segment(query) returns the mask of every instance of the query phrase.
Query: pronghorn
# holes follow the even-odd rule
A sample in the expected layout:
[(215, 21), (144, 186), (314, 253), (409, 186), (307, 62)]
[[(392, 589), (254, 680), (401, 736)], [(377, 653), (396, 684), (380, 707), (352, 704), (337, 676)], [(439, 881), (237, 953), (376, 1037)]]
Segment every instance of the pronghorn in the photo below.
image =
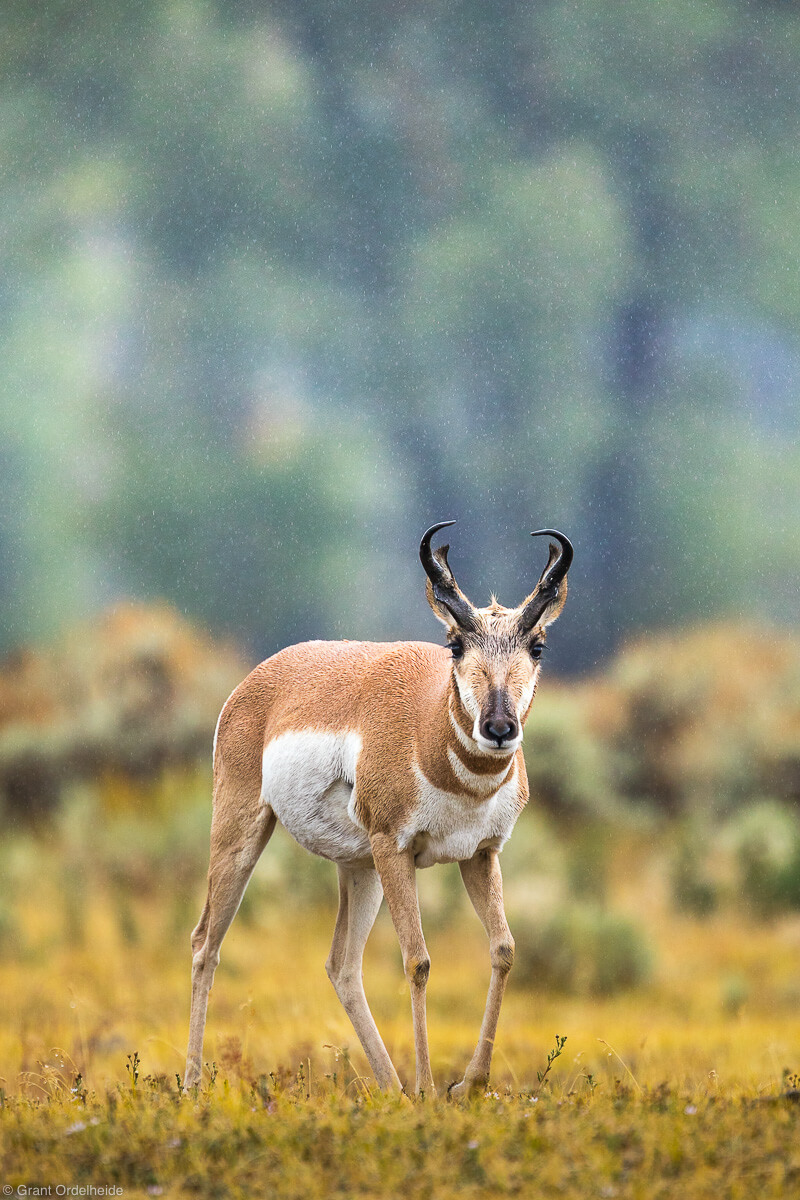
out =
[(370, 1012), (362, 983), (362, 956), (384, 894), (398, 938), (411, 995), (418, 1094), (434, 1094), (424, 1003), (430, 964), (420, 918), (414, 868), (457, 861), (469, 896), (490, 940), (491, 979), (478, 1045), (462, 1081), (450, 1086), (449, 1096), (457, 1097), (486, 1086), (501, 1003), (515, 947), (505, 916), (498, 856), (529, 796), (521, 740), (537, 683), (546, 628), (563, 609), (573, 549), (567, 538), (553, 530), (535, 531), (553, 537), (546, 566), (532, 594), (515, 609), (505, 609), (493, 597), (490, 606), (478, 610), (461, 591), (447, 561), (448, 545), (431, 551), (431, 537), (451, 521), (436, 524), (423, 535), (419, 554), (427, 576), (427, 597), (436, 617), (447, 627), (447, 648), (427, 643), (308, 642), (282, 650), (256, 667), (223, 705), (214, 737), (214, 783), (208, 894), (200, 920), (193, 934), (191, 1022), (184, 1088), (199, 1083), (207, 1002), (224, 936), (240, 904), (245, 886), (278, 820), (303, 847), (338, 864), (340, 901), (326, 970), (358, 1036), (380, 1088), (400, 1090), (402, 1086)]

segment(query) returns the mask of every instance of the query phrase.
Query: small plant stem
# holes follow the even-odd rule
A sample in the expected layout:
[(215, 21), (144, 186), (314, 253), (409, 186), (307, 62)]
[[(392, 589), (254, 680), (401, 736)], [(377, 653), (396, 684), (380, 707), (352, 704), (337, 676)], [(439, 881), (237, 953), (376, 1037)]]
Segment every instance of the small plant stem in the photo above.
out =
[(622, 1058), (616, 1050), (603, 1038), (599, 1038), (598, 1041), (605, 1046), (606, 1046), (610, 1053), (614, 1055), (627, 1073), (639, 1093), (642, 1094), (643, 1090), (625, 1061)]
[(546, 1066), (544, 1071), (537, 1071), (537, 1076), (540, 1087), (546, 1083), (548, 1075), (555, 1060), (561, 1055), (567, 1036), (556, 1035), (556, 1046), (548, 1053)]

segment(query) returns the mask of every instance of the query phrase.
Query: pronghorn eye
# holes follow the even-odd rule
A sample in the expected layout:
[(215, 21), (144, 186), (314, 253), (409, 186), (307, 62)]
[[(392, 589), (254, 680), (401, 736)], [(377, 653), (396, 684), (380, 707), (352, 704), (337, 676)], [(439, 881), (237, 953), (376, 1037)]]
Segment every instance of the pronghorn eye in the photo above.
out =
[(529, 651), (532, 658), (537, 661), (541, 658), (543, 652), (546, 648), (545, 643), (533, 643), (530, 647)]
[(454, 640), (447, 643), (447, 647), (451, 652), (452, 657), (455, 659), (460, 659), (464, 653), (464, 646), (462, 642), (458, 640)]

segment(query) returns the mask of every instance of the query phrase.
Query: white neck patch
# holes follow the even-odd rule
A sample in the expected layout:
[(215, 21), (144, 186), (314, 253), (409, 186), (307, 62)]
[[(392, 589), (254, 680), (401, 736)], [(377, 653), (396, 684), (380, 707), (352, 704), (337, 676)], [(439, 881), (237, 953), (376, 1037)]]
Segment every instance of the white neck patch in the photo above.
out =
[(516, 763), (512, 764), (507, 780), (485, 799), (475, 800), (437, 788), (428, 781), (416, 760), (413, 765), (416, 787), (416, 803), (405, 824), (397, 834), (398, 849), (413, 848), (416, 867), (426, 867), (443, 862), (460, 862), (471, 858), (480, 847), (491, 846), (500, 849), (508, 838), (522, 806)]
[(448, 746), (448, 758), (452, 769), (459, 782), (471, 792), (483, 796), (491, 795), (498, 790), (508, 775), (511, 765), (511, 760), (497, 773), (489, 774), (480, 774), (472, 771), (461, 761), (453, 748)]

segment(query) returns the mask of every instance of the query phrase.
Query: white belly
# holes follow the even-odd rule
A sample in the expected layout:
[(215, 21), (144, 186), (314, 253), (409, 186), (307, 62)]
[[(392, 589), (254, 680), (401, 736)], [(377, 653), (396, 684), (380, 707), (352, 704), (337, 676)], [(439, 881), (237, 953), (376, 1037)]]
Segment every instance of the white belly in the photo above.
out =
[(411, 847), (415, 856), (415, 866), (424, 868), (439, 863), (466, 861), (480, 849), (491, 846), (500, 849), (510, 835), (519, 812), (517, 770), (515, 765), (508, 781), (493, 795), (480, 802), (434, 787), (415, 763), (414, 771), (417, 784), (417, 801), (415, 808), (398, 837), (399, 849)]
[(278, 819), (297, 842), (310, 851), (325, 858), (344, 863), (372, 860), (368, 835), (354, 820), (354, 791), (356, 764), (361, 748), (361, 737), (355, 732), (334, 733), (321, 731), (287, 732), (267, 744), (262, 761), (262, 801), (271, 807)]

